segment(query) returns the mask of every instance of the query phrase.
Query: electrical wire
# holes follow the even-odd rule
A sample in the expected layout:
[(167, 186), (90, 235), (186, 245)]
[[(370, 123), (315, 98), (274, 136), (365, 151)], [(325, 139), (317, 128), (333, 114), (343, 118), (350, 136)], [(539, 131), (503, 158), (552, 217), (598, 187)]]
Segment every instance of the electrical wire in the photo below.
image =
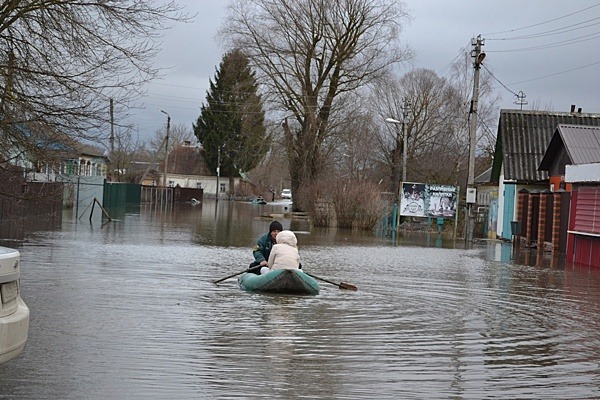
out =
[(542, 79), (574, 71), (586, 68), (592, 66), (600, 64), (600, 61), (578, 67), (562, 71), (547, 75), (522, 81), (511, 83), (511, 85), (515, 85), (529, 82)]
[(492, 78), (496, 81), (509, 92), (514, 95), (517, 96), (519, 95), (510, 89), (502, 82), (488, 69), (486, 65), (482, 64), (483, 68), (489, 73)]
[(537, 50), (541, 50), (558, 47), (584, 42), (596, 39), (600, 37), (600, 32), (590, 34), (586, 35), (575, 38), (553, 43), (542, 45), (523, 48), (512, 49), (500, 50), (496, 50), (486, 51), (489, 53), (496, 53), (517, 52)]
[(514, 32), (527, 29), (545, 24), (563, 19), (580, 13), (596, 7), (600, 6), (600, 3), (593, 5), (577, 11), (555, 18), (538, 23), (518, 28), (508, 30), (504, 31), (483, 34), (483, 36), (491, 36), (501, 34)]
[(526, 35), (509, 37), (507, 38), (496, 38), (498, 39), (491, 38), (487, 40), (494, 41), (523, 40), (527, 39), (531, 39), (565, 33), (587, 28), (595, 26), (600, 24), (600, 22), (596, 22), (592, 24), (582, 25), (588, 22), (600, 20), (600, 16), (592, 19), (581, 22), (563, 27), (537, 33)]
[(465, 50), (470, 44), (470, 40), (464, 47), (460, 48), (460, 49), (455, 57), (439, 71), (438, 70), (438, 75), (443, 76), (445, 76), (447, 70), (449, 70), (459, 58), (465, 54)]

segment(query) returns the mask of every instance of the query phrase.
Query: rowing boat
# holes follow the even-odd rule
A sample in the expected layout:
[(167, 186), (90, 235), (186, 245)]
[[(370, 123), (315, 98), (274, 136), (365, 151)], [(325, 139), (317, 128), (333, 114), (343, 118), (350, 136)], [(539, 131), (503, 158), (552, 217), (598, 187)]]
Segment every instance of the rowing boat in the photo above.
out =
[(319, 293), (319, 284), (315, 279), (298, 269), (279, 269), (270, 271), (265, 274), (258, 275), (253, 273), (244, 273), (238, 280), (240, 287), (246, 291), (250, 291), (289, 294), (301, 294), (314, 295)]

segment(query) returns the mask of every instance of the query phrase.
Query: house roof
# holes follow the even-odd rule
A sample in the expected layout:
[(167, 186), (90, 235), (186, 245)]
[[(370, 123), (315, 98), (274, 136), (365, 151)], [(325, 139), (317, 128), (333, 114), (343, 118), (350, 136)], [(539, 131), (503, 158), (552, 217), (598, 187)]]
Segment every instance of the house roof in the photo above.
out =
[(169, 173), (188, 175), (211, 175), (210, 171), (206, 165), (205, 161), (200, 151), (194, 146), (184, 144), (176, 147), (169, 153), (168, 168)]
[(600, 127), (594, 126), (559, 124), (553, 135), (549, 145), (540, 163), (539, 168), (547, 171), (560, 150), (564, 147), (571, 164), (576, 165), (600, 162)]
[(489, 168), (475, 178), (474, 177), (474, 182), (477, 183), (486, 183), (490, 182), (492, 168)]
[(500, 115), (491, 180), (498, 183), (502, 167), (504, 167), (504, 179), (511, 180), (521, 183), (536, 183), (545, 181), (549, 178), (547, 171), (537, 170), (553, 135), (559, 124), (600, 126), (600, 114), (572, 112), (558, 112), (523, 110), (506, 110), (501, 110)]
[(103, 150), (91, 145), (78, 142), (73, 142), (72, 146), (74, 150), (79, 152), (83, 155), (87, 155), (89, 156), (108, 159), (109, 158), (105, 155)]

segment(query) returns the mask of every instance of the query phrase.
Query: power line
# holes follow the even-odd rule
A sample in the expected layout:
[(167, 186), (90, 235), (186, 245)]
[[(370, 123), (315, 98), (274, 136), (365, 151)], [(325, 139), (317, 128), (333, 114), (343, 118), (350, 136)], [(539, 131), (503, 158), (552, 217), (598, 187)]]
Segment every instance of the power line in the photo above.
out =
[(488, 66), (483, 65), (483, 68), (489, 73), (491, 77), (495, 80), (510, 93), (516, 96), (518, 96), (519, 95), (510, 89), (493, 74), (487, 67)]
[(529, 82), (542, 79), (566, 73), (596, 65), (600, 64), (600, 61), (578, 67), (550, 74), (539, 77), (526, 80), (517, 82), (511, 83), (511, 85), (515, 85)]
[(506, 38), (489, 39), (489, 40), (496, 41), (521, 40), (531, 39), (565, 33), (587, 28), (595, 26), (600, 24), (600, 22), (596, 22), (591, 24), (583, 25), (588, 22), (595, 21), (600, 19), (600, 16), (592, 19), (584, 21), (574, 24), (550, 30), (532, 34), (519, 36), (515, 36)]
[(447, 69), (451, 68), (454, 64), (459, 58), (460, 57), (466, 54), (466, 49), (470, 44), (470, 40), (464, 47), (460, 48), (456, 56), (437, 73), (441, 76), (444, 76), (446, 72)]
[(595, 7), (600, 6), (600, 3), (599, 3), (577, 11), (555, 18), (538, 23), (518, 28), (498, 32), (483, 34), (483, 36), (490, 36), (507, 33), (519, 31), (542, 25), (559, 20), (563, 19), (582, 12), (586, 11)]
[(591, 34), (586, 35), (575, 38), (553, 43), (530, 47), (513, 49), (501, 50), (493, 50), (487, 52), (494, 53), (517, 52), (537, 50), (540, 50), (557, 47), (579, 43), (588, 41), (596, 39), (600, 36), (600, 32), (596, 32)]

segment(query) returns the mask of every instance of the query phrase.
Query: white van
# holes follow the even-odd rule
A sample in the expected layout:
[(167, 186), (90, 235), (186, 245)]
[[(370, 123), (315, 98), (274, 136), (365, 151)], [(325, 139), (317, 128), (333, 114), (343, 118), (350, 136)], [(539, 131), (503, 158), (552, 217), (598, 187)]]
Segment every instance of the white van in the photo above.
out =
[(27, 339), (29, 324), (29, 309), (20, 297), (20, 253), (16, 250), (10, 248), (0, 247), (0, 363), (3, 363), (17, 356), (23, 349)]

